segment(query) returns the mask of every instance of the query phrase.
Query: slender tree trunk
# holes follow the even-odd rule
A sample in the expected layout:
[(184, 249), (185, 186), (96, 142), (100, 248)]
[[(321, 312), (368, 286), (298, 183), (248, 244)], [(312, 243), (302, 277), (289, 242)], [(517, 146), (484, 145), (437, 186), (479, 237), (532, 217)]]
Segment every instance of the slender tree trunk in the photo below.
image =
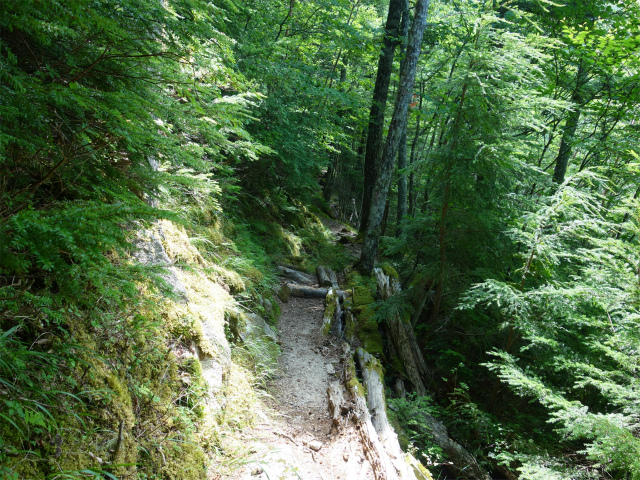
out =
[[(407, 213), (407, 176), (405, 170), (407, 166), (407, 122), (405, 122), (400, 133), (400, 142), (398, 150), (398, 192), (396, 222), (396, 236), (400, 236), (401, 232), (401, 223), (402, 219)], [(401, 72), (407, 59), (406, 52), (409, 30), (409, 2), (406, 0), (403, 9), (403, 16), (401, 24), (402, 38), (402, 48), (403, 58), (401, 64)], [(390, 202), (387, 199), (387, 204)]]
[(401, 223), (402, 219), (407, 213), (407, 176), (405, 170), (407, 166), (407, 132), (406, 125), (401, 135), (398, 153), (398, 196), (397, 205), (396, 236), (400, 237), (401, 231)]
[(429, 0), (418, 0), (408, 42), (405, 60), (401, 70), (399, 88), (393, 115), (389, 129), (380, 171), (374, 187), (369, 215), (368, 223), (364, 239), (359, 268), (362, 273), (368, 275), (372, 272), (377, 252), (381, 224), (395, 161), (400, 141), (400, 135), (407, 122), (407, 114), (413, 91), (418, 61), (421, 51), (421, 45), (425, 29), (429, 4)]
[(324, 199), (328, 202), (331, 200), (335, 183), (340, 155), (340, 152), (336, 152), (334, 159), (326, 175), (326, 182), (323, 189), (323, 195)]
[[(416, 125), (415, 134), (411, 146), (409, 161), (410, 167), (416, 161), (417, 151), (417, 147), (420, 135), (425, 132), (420, 132), (421, 126), (421, 115), (418, 113), (416, 120)], [(413, 217), (415, 213), (415, 194), (414, 187), (415, 177), (414, 172), (412, 169), (409, 176), (408, 193), (408, 215)], [(424, 82), (421, 82), (420, 88), (419, 107), (419, 111), (422, 110)]]
[(386, 229), (387, 229), (390, 206), (389, 198), (388, 197), (385, 206), (384, 211), (381, 228), (381, 234), (383, 237), (386, 233)]
[(574, 110), (570, 112), (564, 128), (559, 151), (556, 161), (553, 177), (553, 181), (561, 185), (564, 181), (569, 161), (572, 151), (572, 146), (581, 114), (581, 107), (583, 106), (582, 89), (586, 82), (587, 72), (581, 60), (576, 77), (576, 85), (571, 99), (574, 104)]
[[(283, 31), (284, 26), (287, 22), (292, 16), (296, 2), (296, 0), (290, 0), (288, 13), (282, 22), (279, 27), (279, 30), (275, 39), (274, 42), (278, 41)], [(248, 19), (247, 22), (248, 24)], [(245, 29), (246, 31), (246, 26)]]
[(374, 185), (377, 175), (378, 166), (381, 158), (385, 113), (395, 50), (399, 43), (398, 39), (402, 13), (405, 0), (391, 0), (385, 29), (382, 52), (379, 59), (372, 103), (369, 115), (368, 129), (365, 153), (364, 172), (364, 187), (361, 214), (362, 220), (358, 231), (363, 235), (366, 231)]

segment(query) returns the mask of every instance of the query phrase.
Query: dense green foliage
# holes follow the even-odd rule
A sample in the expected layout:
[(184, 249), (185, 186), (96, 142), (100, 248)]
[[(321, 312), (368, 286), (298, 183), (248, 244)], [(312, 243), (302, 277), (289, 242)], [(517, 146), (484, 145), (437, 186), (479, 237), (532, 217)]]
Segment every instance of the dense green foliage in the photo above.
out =
[[(376, 0), (67, 0), (0, 0), (0, 478), (120, 477), (125, 478), (202, 478), (220, 444), (201, 435), (203, 389), (192, 364), (169, 356), (169, 346), (184, 336), (197, 338), (186, 315), (179, 326), (166, 319), (174, 300), (160, 271), (131, 261), (138, 232), (164, 217), (183, 225), (196, 252), (171, 254), (172, 260), (223, 283), (244, 303), (271, 289), (273, 259), (311, 271), (319, 262), (343, 269), (348, 259), (329, 244), (315, 214), (325, 212), (358, 226), (364, 188), (362, 173), (368, 113), (388, 1)], [(394, 400), (404, 438), (435, 462), (439, 454), (413, 412), (426, 410), (444, 419), (453, 437), (475, 454), (484, 468), (498, 476), (507, 469), (525, 479), (640, 478), (638, 419), (639, 298), (638, 211), (639, 8), (636, 1), (432, 1), (408, 121), (409, 166), (397, 174), (409, 176), (407, 216), (396, 219), (397, 185), (391, 186), (380, 254), (397, 268), (406, 294), (366, 311), (378, 354), (389, 359), (388, 382), (405, 377), (374, 326), (390, 315), (409, 316), (431, 370), (431, 397)], [(392, 110), (402, 54), (397, 54), (387, 117)]]

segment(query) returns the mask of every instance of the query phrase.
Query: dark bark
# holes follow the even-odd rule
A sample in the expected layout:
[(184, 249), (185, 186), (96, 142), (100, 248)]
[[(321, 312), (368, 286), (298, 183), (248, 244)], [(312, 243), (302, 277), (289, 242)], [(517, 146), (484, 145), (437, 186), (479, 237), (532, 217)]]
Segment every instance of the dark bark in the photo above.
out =
[[(396, 222), (396, 236), (400, 236), (401, 232), (400, 226), (402, 219), (407, 213), (407, 176), (404, 170), (407, 166), (407, 122), (405, 122), (400, 137), (400, 143), (398, 151), (398, 190)], [(402, 71), (406, 62), (406, 49), (408, 40), (409, 26), (409, 5), (408, 0), (405, 0), (404, 10), (401, 24), (402, 38), (402, 49), (403, 57), (401, 67)]]
[(407, 137), (406, 124), (400, 138), (400, 143), (398, 151), (398, 189), (397, 212), (397, 219), (396, 236), (400, 236), (401, 232), (401, 223), (402, 219), (407, 213), (407, 176), (405, 170), (407, 166)]
[(376, 257), (381, 224), (395, 161), (397, 155), (401, 132), (406, 125), (408, 108), (412, 97), (416, 71), (426, 24), (429, 0), (418, 0), (407, 46), (407, 52), (401, 69), (399, 89), (386, 143), (383, 158), (373, 192), (367, 227), (364, 239), (359, 268), (363, 274), (369, 275), (373, 268)]
[(390, 203), (388, 197), (385, 205), (383, 217), (381, 226), (380, 231), (381, 236), (382, 236), (386, 235), (386, 231), (388, 223), (388, 219), (390, 207)]
[(572, 95), (571, 100), (574, 104), (574, 109), (569, 114), (567, 118), (562, 137), (559, 152), (556, 160), (553, 177), (554, 182), (561, 185), (564, 181), (572, 151), (572, 146), (579, 121), (581, 113), (581, 108), (584, 102), (582, 90), (587, 80), (587, 72), (581, 60), (576, 77), (576, 85)]
[[(296, 2), (296, 0), (290, 0), (288, 13), (284, 19), (280, 24), (278, 33), (274, 41), (274, 43), (278, 41), (283, 31), (284, 26), (287, 22), (292, 16), (293, 12)], [(247, 19), (247, 25), (248, 23), (249, 19), (248, 21)], [(246, 27), (245, 25), (245, 29), (246, 31)]]
[(366, 232), (367, 224), (374, 185), (377, 175), (378, 166), (381, 160), (385, 112), (387, 101), (395, 51), (399, 43), (400, 24), (405, 0), (391, 0), (386, 23), (382, 50), (378, 63), (378, 67), (369, 117), (365, 154), (364, 171), (364, 188), (361, 213), (362, 219), (359, 230), (362, 235)]

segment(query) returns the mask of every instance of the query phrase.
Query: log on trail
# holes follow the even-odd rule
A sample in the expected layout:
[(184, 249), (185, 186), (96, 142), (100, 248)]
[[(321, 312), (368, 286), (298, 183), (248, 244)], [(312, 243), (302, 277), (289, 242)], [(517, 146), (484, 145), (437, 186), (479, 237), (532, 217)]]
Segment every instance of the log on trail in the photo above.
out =
[(316, 270), (316, 274), (318, 279), (318, 282), (321, 287), (330, 287), (331, 285), (331, 281), (327, 272), (324, 267), (320, 266), (317, 266)]
[(339, 289), (338, 281), (337, 277), (335, 273), (332, 269), (328, 267), (318, 266), (316, 269), (316, 273), (318, 280), (319, 285), (322, 287), (331, 287), (335, 289)]
[(288, 278), (301, 284), (308, 285), (314, 285), (316, 282), (312, 276), (285, 266), (281, 265), (277, 267), (280, 273), (284, 276)]
[[(330, 289), (328, 288), (321, 288), (311, 287), (303, 285), (289, 283), (285, 285), (290, 291), (290, 295), (295, 297), (306, 298), (325, 298)], [(335, 290), (336, 293), (341, 300), (345, 300), (343, 299), (350, 294), (347, 291), (341, 290)]]
[[(431, 376), (410, 323), (405, 321), (398, 315), (394, 315), (387, 318), (386, 322), (390, 339), (407, 374), (408, 379), (411, 383), (420, 397), (426, 395), (426, 382)], [(378, 292), (383, 300), (387, 300), (392, 294), (400, 292), (400, 285), (398, 281), (394, 279), (390, 279), (381, 269), (377, 268), (373, 270), (378, 284)]]
[(341, 303), (344, 301), (344, 292), (342, 292), (329, 288), (325, 297), (325, 308), (323, 316), (323, 320), (322, 331), (325, 335), (330, 333), (341, 339), (343, 331), (342, 321), (343, 311)]

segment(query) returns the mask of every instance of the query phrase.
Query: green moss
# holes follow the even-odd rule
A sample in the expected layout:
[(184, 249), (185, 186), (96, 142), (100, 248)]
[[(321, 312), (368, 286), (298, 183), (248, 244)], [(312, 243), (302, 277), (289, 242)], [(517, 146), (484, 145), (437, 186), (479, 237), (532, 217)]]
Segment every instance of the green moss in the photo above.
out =
[(346, 339), (350, 342), (356, 337), (357, 329), (357, 320), (351, 311), (347, 310), (345, 314), (345, 335)]
[(372, 291), (368, 288), (364, 286), (353, 286), (353, 304), (355, 307), (369, 305), (375, 301)]
[(380, 266), (385, 275), (389, 276), (389, 278), (399, 280), (399, 276), (395, 268), (390, 265), (391, 264), (385, 263), (381, 265)]
[(370, 358), (365, 365), (365, 367), (375, 371), (377, 372), (382, 382), (383, 380), (384, 382), (384, 368), (380, 362), (374, 357), (375, 358)]
[(394, 356), (391, 360), (391, 366), (395, 372), (404, 377), (406, 377), (406, 371), (403, 364), (402, 363), (398, 356)]
[(325, 302), (325, 310), (323, 316), (323, 334), (328, 335), (330, 332), (331, 324), (337, 308), (336, 297), (337, 299), (335, 292), (331, 291), (332, 293), (327, 294)]
[(415, 458), (411, 454), (406, 454), (405, 458), (405, 462), (412, 468), (413, 468), (416, 479), (421, 480), (433, 480), (433, 477), (429, 471)]
[(355, 365), (353, 358), (349, 358), (347, 367), (349, 372), (348, 379), (346, 383), (348, 390), (353, 393), (354, 389), (358, 396), (366, 397), (366, 391), (362, 384), (359, 381), (357, 377)]
[(291, 289), (287, 285), (283, 285), (279, 290), (277, 294), (281, 301), (285, 303), (287, 303), (289, 299), (291, 293)]
[(357, 318), (357, 323), (356, 336), (360, 341), (364, 349), (368, 351), (371, 355), (383, 356), (383, 341), (378, 328), (378, 323), (373, 318), (373, 309), (369, 307), (365, 307)]

